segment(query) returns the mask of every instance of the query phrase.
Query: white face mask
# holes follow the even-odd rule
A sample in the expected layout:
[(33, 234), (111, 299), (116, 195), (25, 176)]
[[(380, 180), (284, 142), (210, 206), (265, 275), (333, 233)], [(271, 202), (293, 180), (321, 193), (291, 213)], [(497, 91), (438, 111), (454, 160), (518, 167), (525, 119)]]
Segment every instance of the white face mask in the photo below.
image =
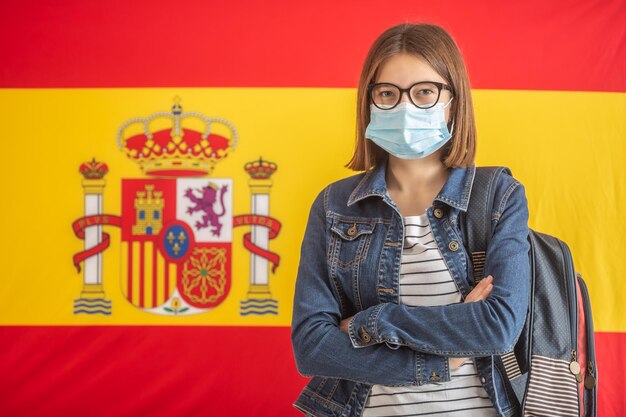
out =
[(439, 103), (428, 109), (420, 109), (411, 103), (405, 102), (390, 110), (382, 110), (371, 104), (371, 118), (364, 136), (375, 143), (389, 153), (399, 158), (406, 159), (414, 159), (426, 157), (441, 148), (450, 138), (451, 134), (448, 130), (445, 118), (445, 109), (452, 99), (445, 104)]

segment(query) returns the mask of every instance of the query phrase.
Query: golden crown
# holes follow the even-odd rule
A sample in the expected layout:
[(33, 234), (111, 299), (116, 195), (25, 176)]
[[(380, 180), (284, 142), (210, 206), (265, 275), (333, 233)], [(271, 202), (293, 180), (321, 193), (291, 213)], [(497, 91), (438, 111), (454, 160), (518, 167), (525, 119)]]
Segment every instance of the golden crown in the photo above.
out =
[(261, 156), (258, 160), (250, 162), (245, 164), (244, 168), (247, 173), (254, 179), (266, 179), (270, 178), (273, 173), (277, 170), (277, 166), (274, 162), (264, 161)]
[(94, 179), (102, 179), (108, 172), (108, 168), (106, 164), (102, 162), (97, 162), (93, 157), (92, 161), (86, 162), (82, 164), (79, 168), (79, 172), (83, 175), (85, 179), (93, 180)]
[(227, 157), (230, 151), (235, 149), (238, 138), (237, 129), (228, 121), (221, 118), (210, 118), (198, 112), (183, 112), (179, 97), (175, 97), (171, 112), (158, 112), (144, 118), (134, 118), (127, 121), (119, 128), (117, 139), (119, 148), (132, 160), (137, 161), (145, 175), (169, 177), (209, 176), (217, 162)]

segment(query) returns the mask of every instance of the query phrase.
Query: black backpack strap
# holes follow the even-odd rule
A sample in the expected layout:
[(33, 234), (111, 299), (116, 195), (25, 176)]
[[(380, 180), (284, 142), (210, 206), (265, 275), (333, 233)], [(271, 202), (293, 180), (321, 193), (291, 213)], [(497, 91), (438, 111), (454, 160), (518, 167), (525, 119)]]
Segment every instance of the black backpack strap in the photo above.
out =
[[(484, 278), (484, 267), (487, 247), (492, 234), (491, 225), (491, 215), (495, 200), (495, 189), (499, 176), (504, 173), (512, 176), (510, 169), (504, 167), (478, 167), (476, 171), (473, 183), (467, 212), (461, 215), (460, 226), (463, 232), (464, 243), (471, 258), (475, 284)], [(521, 375), (520, 367), (513, 351), (500, 356), (507, 376), (511, 382)]]
[(491, 213), (494, 206), (496, 184), (500, 174), (505, 173), (511, 175), (511, 171), (505, 167), (478, 167), (476, 170), (472, 188), (467, 212), (461, 215), (460, 225), (463, 231), (464, 244), (471, 256), (472, 265), (474, 274), (474, 280), (477, 284), (484, 276), (484, 264), (487, 247), (491, 236)]

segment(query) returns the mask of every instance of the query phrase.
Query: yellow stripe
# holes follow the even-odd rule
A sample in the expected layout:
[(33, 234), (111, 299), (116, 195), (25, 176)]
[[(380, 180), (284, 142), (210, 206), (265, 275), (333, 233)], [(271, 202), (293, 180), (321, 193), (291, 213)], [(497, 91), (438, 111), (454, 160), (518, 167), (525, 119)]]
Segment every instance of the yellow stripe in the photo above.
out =
[(121, 260), (120, 261), (121, 266), (120, 271), (120, 275), (121, 279), (120, 286), (121, 291), (125, 298), (127, 297), (128, 291), (128, 287), (125, 283), (123, 278), (127, 276), (128, 266), (128, 242), (121, 241), (120, 244), (121, 248), (120, 255)]
[(169, 293), (170, 297), (172, 297), (176, 288), (177, 276), (177, 265), (173, 263), (169, 263)]
[(144, 249), (144, 276), (145, 278), (144, 305), (145, 308), (150, 308), (154, 307), (153, 298), (153, 267), (152, 263), (153, 247), (153, 242), (146, 242)]
[(141, 262), (141, 242), (136, 242), (132, 242), (132, 304), (136, 306), (140, 306), (141, 296), (140, 292), (141, 282), (140, 270)]
[[(0, 207), (0, 230), (11, 239), (0, 240), (0, 252), (3, 277), (0, 283), (1, 324), (117, 324), (289, 325), (294, 282), (297, 271), (300, 244), (312, 200), (327, 183), (350, 174), (343, 166), (351, 156), (354, 136), (355, 91), (351, 89), (311, 89), (185, 88), (179, 89), (0, 89), (0, 116), (5, 142), (0, 158), (0, 183), (3, 196), (25, 204), (5, 204)], [(115, 134), (124, 121), (170, 109), (174, 96), (181, 96), (183, 109), (230, 120), (239, 132), (239, 147), (215, 167), (212, 177), (233, 178), (234, 214), (250, 213), (250, 191), (243, 165), (261, 156), (278, 164), (270, 194), (271, 214), (285, 226), (269, 248), (281, 255), (281, 264), (275, 275), (270, 274), (270, 290), (279, 303), (279, 316), (240, 317), (239, 305), (249, 290), (250, 256), (241, 243), (246, 226), (233, 231), (233, 277), (230, 295), (218, 308), (194, 317), (161, 317), (142, 312), (125, 300), (121, 271), (126, 269), (119, 229), (103, 227), (111, 236), (111, 246), (103, 255), (103, 282), (107, 298), (113, 301), (111, 317), (73, 316), (72, 301), (80, 295), (83, 278), (71, 265), (72, 254), (81, 251), (84, 244), (72, 234), (70, 224), (83, 214), (84, 196), (78, 166), (94, 157), (109, 164), (102, 204), (106, 213), (120, 215), (122, 178), (143, 178), (140, 169), (117, 149)], [(626, 94), (573, 92), (477, 90), (474, 95), (479, 135), (478, 164), (509, 166), (526, 187), (531, 213), (530, 223), (536, 230), (556, 235), (570, 245), (577, 267), (590, 285), (596, 330), (626, 332), (626, 304), (620, 298), (626, 291), (626, 281), (622, 277), (626, 247), (626, 222), (622, 221), (626, 197)], [(133, 301), (138, 304), (139, 284), (134, 279)], [(39, 272), (26, 267), (34, 264), (43, 266)], [(175, 273), (170, 273), (170, 286), (175, 288)], [(138, 261), (138, 248), (133, 247), (133, 261)], [(46, 212), (33, 202), (46, 202)]]

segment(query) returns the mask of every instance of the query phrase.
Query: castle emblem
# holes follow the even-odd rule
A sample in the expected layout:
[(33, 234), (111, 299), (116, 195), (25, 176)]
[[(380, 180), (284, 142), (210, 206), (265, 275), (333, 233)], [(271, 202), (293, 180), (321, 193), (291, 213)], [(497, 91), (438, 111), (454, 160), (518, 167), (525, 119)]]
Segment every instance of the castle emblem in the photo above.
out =
[[(279, 221), (269, 217), (269, 191), (271, 187), (271, 177), (277, 166), (260, 158), (243, 166), (250, 176), (249, 185), (252, 196), (253, 213), (234, 216), (233, 211), (233, 179), (212, 177), (213, 169), (236, 148), (238, 135), (233, 125), (225, 119), (207, 117), (197, 112), (184, 112), (177, 98), (171, 112), (159, 112), (145, 118), (134, 118), (123, 124), (118, 131), (118, 145), (121, 151), (138, 164), (146, 178), (122, 179), (122, 204), (120, 216), (102, 214), (102, 202), (108, 166), (94, 160), (81, 166), (85, 196), (85, 216), (74, 222), (74, 232), (84, 243), (85, 249), (73, 258), (79, 273), (83, 264), (84, 284), (80, 299), (75, 300), (74, 314), (111, 314), (112, 306), (104, 291), (102, 267), (102, 253), (110, 244), (110, 236), (101, 229), (107, 225), (121, 227), (121, 290), (127, 301), (145, 312), (164, 315), (185, 315), (202, 313), (217, 307), (229, 296), (232, 279), (232, 236), (234, 227), (249, 226), (252, 230), (244, 235), (244, 246), (250, 253), (251, 272), (249, 290), (241, 302), (241, 315), (258, 314), (278, 314), (278, 300), (273, 299), (269, 287), (269, 272), (275, 270), (280, 260), (279, 256), (269, 250), (269, 241), (277, 236), (281, 226)], [(152, 129), (153, 125), (165, 128)]]

